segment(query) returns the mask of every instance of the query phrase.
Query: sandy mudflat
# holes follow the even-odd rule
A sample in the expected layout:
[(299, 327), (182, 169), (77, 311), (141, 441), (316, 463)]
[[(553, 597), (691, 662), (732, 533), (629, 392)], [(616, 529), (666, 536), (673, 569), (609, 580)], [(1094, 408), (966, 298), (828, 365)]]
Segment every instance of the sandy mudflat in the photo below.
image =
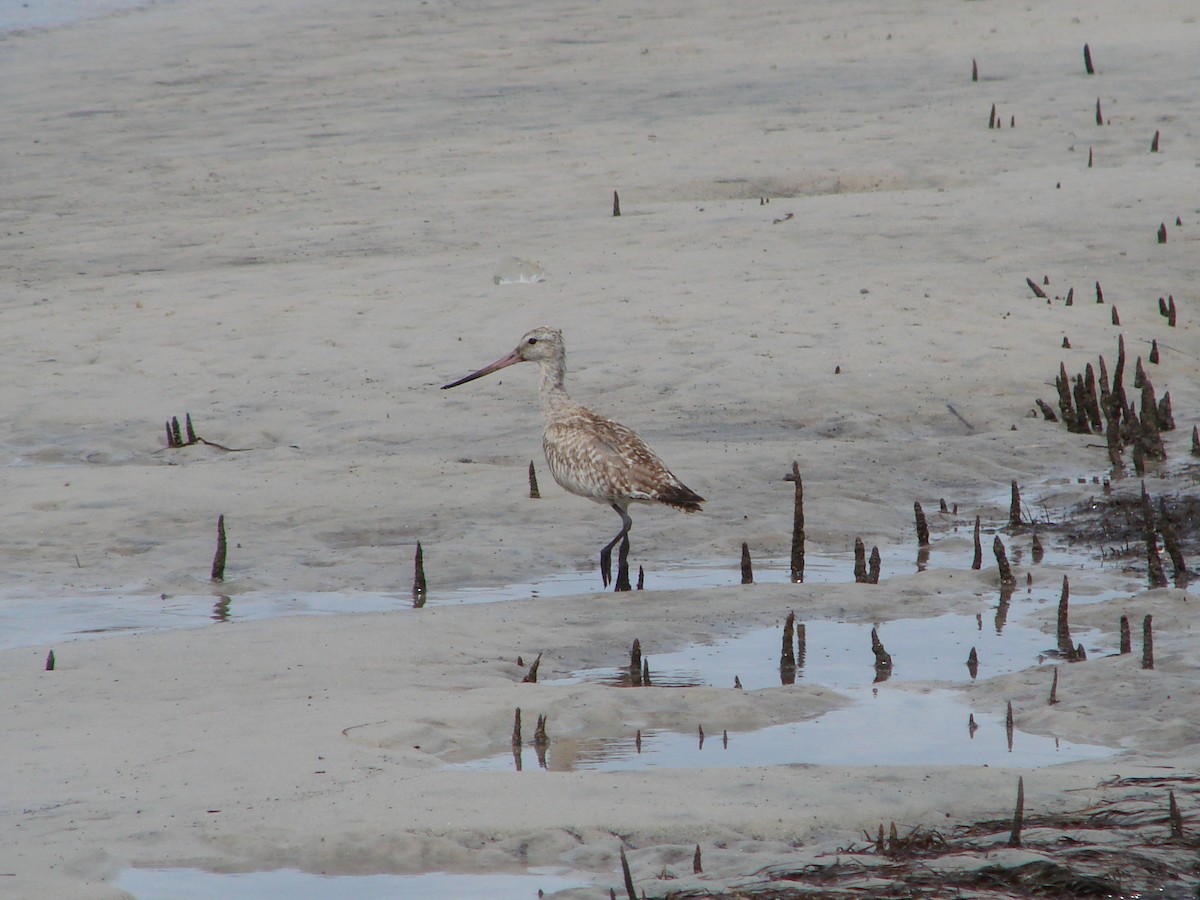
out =
[[(868, 622), (956, 613), (994, 616), (999, 573), (949, 568), (979, 514), (990, 529), (1006, 523), (1009, 482), (1020, 481), (1030, 516), (1060, 522), (1110, 474), (1102, 435), (1081, 436), (1034, 416), (1037, 397), (1055, 405), (1054, 374), (1114, 359), (1122, 333), (1132, 362), (1157, 339), (1162, 362), (1146, 366), (1159, 396), (1169, 389), (1178, 426), (1146, 484), (1154, 496), (1189, 490), (1190, 429), (1200, 418), (1200, 203), (1196, 200), (1200, 18), (1190, 3), (997, 3), (675, 4), (514, 4), (179, 0), (72, 26), (0, 38), (0, 277), (0, 459), (6, 513), (0, 520), (3, 614), (29, 616), (38, 601), (120, 595), (216, 598), (256, 592), (409, 592), (416, 540), (424, 546), (431, 605), (383, 613), (255, 622), (56, 643), (57, 671), (42, 671), (47, 645), (0, 651), (3, 703), (0, 894), (24, 898), (120, 896), (110, 881), (127, 865), (353, 873), (516, 870), (527, 865), (565, 865), (597, 880), (571, 897), (608, 897), (621, 842), (648, 897), (690, 884), (690, 854), (701, 844), (713, 889), (891, 822), (930, 827), (1007, 814), (1018, 773), (1033, 811), (1069, 810), (1099, 799), (1110, 776), (1194, 772), (1200, 765), (1194, 595), (1173, 589), (1142, 593), (1141, 561), (1017, 567), (1019, 579), (1121, 595), (1074, 611), (1112, 647), (1119, 617), (1155, 616), (1156, 669), (1143, 672), (1138, 653), (1062, 667), (1059, 705), (1046, 706), (1047, 665), (955, 687), (980, 715), (1014, 705), (1023, 730), (1122, 750), (1116, 758), (1044, 768), (793, 766), (624, 772), (479, 773), (446, 770), (445, 762), (505, 751), (514, 707), (547, 716), (557, 746), (649, 728), (740, 732), (813, 718), (851, 701), (824, 686), (621, 690), (596, 684), (522, 685), (516, 659), (543, 653), (542, 679), (622, 662), (636, 637), (654, 653), (800, 617)], [(638, 430), (707, 502), (703, 515), (636, 509), (632, 561), (653, 573), (689, 561), (786, 558), (791, 535), (791, 461), (804, 473), (809, 551), (844, 555), (856, 536), (888, 548), (881, 585), (765, 585), (438, 607), (445, 592), (592, 571), (617, 517), (554, 486), (541, 458), (535, 372), (521, 366), (447, 393), (437, 387), (500, 356), (538, 323), (564, 329), (572, 393)], [(166, 450), (162, 421), (189, 412), (201, 437), (223, 445)], [(935, 548), (928, 571), (915, 573), (914, 499), (929, 513)], [(509, 256), (539, 261), (544, 283), (495, 285), (493, 277)], [(231, 543), (226, 583), (208, 583), (217, 515), (225, 514)], [(529, 460), (539, 467), (543, 499), (527, 498)], [(1180, 312), (1170, 329), (1156, 302), (1170, 293)], [(1035, 613), (1053, 647), (1054, 607)], [(1088, 41), (1098, 72), (1082, 70)], [(1200, 803), (1181, 789), (1185, 816)]]

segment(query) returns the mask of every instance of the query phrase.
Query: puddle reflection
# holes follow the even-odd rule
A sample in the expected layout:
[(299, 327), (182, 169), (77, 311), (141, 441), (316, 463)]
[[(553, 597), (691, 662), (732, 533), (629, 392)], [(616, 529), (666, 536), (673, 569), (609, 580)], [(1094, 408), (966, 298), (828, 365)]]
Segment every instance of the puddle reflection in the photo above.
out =
[[(121, 633), (137, 633), (295, 615), (317, 615), (408, 610), (414, 608), (414, 591), (402, 589), (394, 591), (316, 592), (284, 593), (260, 591), (218, 594), (164, 595), (105, 592), (52, 598), (0, 597), (0, 649), (52, 644), (71, 639)], [(589, 594), (600, 591), (598, 574), (591, 570), (553, 575), (506, 586), (420, 593), (417, 606), (518, 601), (537, 597), (550, 598)], [(645, 577), (646, 590), (695, 589), (740, 585), (743, 575), (737, 559), (691, 561), (650, 571)], [(806, 553), (805, 584), (854, 582), (854, 548), (850, 545), (842, 552), (818, 552), (812, 548)], [(971, 542), (960, 534), (949, 535), (931, 548), (931, 567), (957, 570), (971, 568)], [(1111, 576), (1119, 568), (1093, 559), (1091, 552), (1077, 547), (1046, 550), (1044, 564), (1101, 571)], [(763, 559), (753, 561), (754, 581), (761, 583), (791, 583), (789, 559)], [(914, 571), (911, 548), (883, 546), (883, 577)], [(1026, 536), (1019, 537), (1009, 549), (1015, 565), (1019, 565)], [(1142, 579), (1132, 575), (1122, 587), (1125, 594), (1143, 590)], [(1006, 611), (1002, 603), (996, 617), (998, 627), (1003, 627)], [(1089, 603), (1089, 596), (1072, 596), (1073, 602)]]
[(525, 874), (495, 874), (461, 875), (451, 874), (327, 876), (289, 870), (228, 874), (185, 868), (143, 869), (131, 868), (123, 871), (113, 885), (140, 900), (257, 900), (264, 897), (285, 897), (291, 900), (394, 900), (401, 897), (419, 897), (425, 900), (524, 900), (547, 893), (588, 886), (589, 882), (573, 876), (560, 869), (531, 869)]
[[(861, 689), (850, 692), (856, 703), (809, 721), (768, 727), (750, 732), (729, 732), (726, 739), (650, 729), (631, 737), (577, 741), (556, 739), (549, 747), (544, 768), (538, 765), (532, 747), (522, 748), (523, 769), (530, 771), (621, 771), (654, 768), (716, 768), (807, 764), (866, 766), (889, 765), (985, 766), (1031, 768), (1112, 756), (1119, 752), (1111, 748), (1076, 743), (1014, 730), (1011, 751), (1003, 717), (973, 713), (956, 693), (947, 689), (924, 692)], [(447, 767), (453, 769), (480, 771), (513, 771), (514, 754), (506, 753)]]
[[(935, 618), (894, 620), (875, 627), (893, 662), (889, 676), (892, 682), (921, 681), (966, 682), (972, 679), (967, 662), (975, 649), (979, 675), (985, 678), (1017, 671), (1058, 656), (1054, 636), (1015, 621), (1001, 630), (987, 626), (982, 616), (946, 614)], [(677, 651), (654, 654), (643, 649), (643, 662), (648, 666), (653, 687), (733, 687), (736, 678), (747, 691), (790, 683), (789, 673), (780, 671), (781, 628), (771, 627), (701, 645), (692, 645)], [(807, 682), (840, 689), (870, 685), (878, 677), (871, 648), (872, 625), (817, 620), (805, 622), (806, 652), (791, 673), (795, 682)], [(623, 687), (631, 685), (628, 668), (615, 667), (574, 672), (568, 678), (546, 681), (547, 685), (591, 682)], [(1094, 655), (1116, 652), (1117, 648), (1104, 643), (1096, 630), (1079, 630), (1075, 636)]]
[[(993, 615), (946, 614), (931, 618), (894, 620), (878, 625), (817, 620), (793, 624), (797, 648), (791, 649), (792, 631), (775, 626), (655, 656), (638, 644), (639, 659), (654, 687), (739, 687), (749, 691), (806, 681), (839, 690), (853, 699), (852, 705), (811, 720), (727, 735), (720, 742), (663, 730), (648, 730), (620, 738), (597, 740), (557, 739), (535, 756), (532, 746), (450, 767), (484, 771), (593, 769), (607, 771), (661, 767), (727, 767), (802, 764), (882, 765), (974, 765), (1034, 767), (1114, 755), (1117, 751), (1008, 729), (1004, 719), (972, 712), (962, 696), (949, 688), (915, 692), (898, 687), (907, 682), (959, 683), (1023, 670), (1060, 655), (1054, 636), (1021, 621), (1059, 598), (1060, 589), (1048, 586), (1000, 593)], [(632, 666), (580, 671), (546, 684), (597, 683), (628, 688), (635, 683)], [(1097, 631), (1085, 630), (1076, 635), (1093, 656), (1116, 652)], [(1103, 591), (1076, 600), (1093, 603), (1120, 593)]]

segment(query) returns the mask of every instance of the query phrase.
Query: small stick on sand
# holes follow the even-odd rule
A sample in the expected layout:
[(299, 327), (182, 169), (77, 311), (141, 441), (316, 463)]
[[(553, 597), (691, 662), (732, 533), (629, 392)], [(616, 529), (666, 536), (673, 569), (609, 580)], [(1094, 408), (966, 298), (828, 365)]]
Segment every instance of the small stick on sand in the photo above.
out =
[(1160, 131), (1156, 130), (1152, 139), (1150, 147), (1150, 152), (1155, 153), (1159, 153), (1160, 141)]
[(796, 583), (802, 583), (804, 578), (805, 536), (805, 530), (803, 504), (803, 486), (797, 461), (793, 461), (792, 474), (785, 476), (785, 481), (791, 481), (795, 483), (794, 517), (791, 550), (791, 582)]
[(1093, 153), (1093, 148), (1089, 147), (1088, 159), (1087, 168), (1093, 168), (1093, 162), (1094, 158)]
[(1059, 651), (1070, 660), (1074, 653), (1074, 643), (1071, 638), (1069, 627), (1069, 577), (1064, 576), (1057, 613), (1056, 638)]
[(531, 499), (540, 499), (540, 492), (537, 480), (534, 462), (531, 459), (528, 470), (529, 482), (529, 495)]
[(185, 446), (181, 433), (179, 421), (177, 417), (172, 417), (171, 424), (171, 429), (174, 447), (180, 447)]
[(217, 546), (211, 570), (211, 581), (224, 581), (224, 574), (227, 548), (224, 518), (223, 514), (218, 517), (217, 530)]
[(1127, 400), (1123, 382), (1123, 378), (1126, 361), (1124, 338), (1123, 334), (1118, 336), (1118, 354), (1112, 381), (1111, 394), (1120, 414), (1116, 418), (1117, 422), (1124, 415), (1127, 405)]
[(630, 662), (629, 666), (630, 682), (632, 686), (641, 686), (642, 676), (642, 651), (639, 639), (635, 638), (631, 648)]
[(1009, 517), (1009, 528), (1019, 528), (1022, 524), (1020, 501), (1020, 495), (1018, 483), (1015, 480), (1011, 482), (1011, 495)]
[(537, 683), (538, 671), (542, 655), (541, 652), (531, 665), (527, 673), (522, 680), (522, 683)]
[(1085, 410), (1093, 431), (1099, 431), (1102, 427), (1102, 419), (1096, 381), (1095, 370), (1090, 362), (1086, 364), (1083, 382), (1085, 401)]
[(1017, 796), (1012, 829), (1007, 846), (1014, 847), (1021, 847), (1021, 831), (1023, 826), (1024, 804), (1024, 795), (1023, 776), (1020, 776), (1018, 780)]
[(700, 845), (697, 844), (694, 852), (693, 861), (693, 873), (698, 874), (702, 873), (702, 857)]
[(1087, 431), (1085, 417), (1082, 423), (1073, 403), (1072, 397), (1071, 382), (1066, 373), (1065, 364), (1060, 361), (1060, 371), (1056, 378), (1056, 386), (1058, 394), (1058, 407), (1064, 423), (1071, 433), (1083, 433)]
[(626, 888), (628, 900), (637, 900), (637, 896), (630, 868), (623, 846), (620, 849), (620, 860)]
[(194, 444), (198, 442), (198, 439), (193, 427), (192, 421), (189, 413), (185, 413), (185, 431), (188, 444)]
[(806, 625), (803, 623), (796, 623), (796, 661), (798, 667), (803, 667), (806, 659)]
[(1010, 585), (1015, 583), (1015, 579), (1008, 561), (1004, 545), (999, 536), (994, 537), (993, 550), (998, 565), (1001, 583), (1005, 585)]
[(535, 733), (533, 741), (536, 747), (545, 747), (550, 742), (546, 730), (548, 716), (544, 715), (539, 715), (535, 729)]
[(1058, 417), (1047, 403), (1040, 398), (1035, 401), (1042, 414), (1045, 421), (1054, 422), (1058, 422)]
[(795, 616), (794, 611), (789, 611), (783, 631), (780, 664), (781, 670), (796, 670), (796, 660), (793, 649), (795, 625)]
[[(890, 671), (893, 665), (892, 659), (890, 655), (886, 650), (879, 637), (876, 628), (872, 627), (871, 635), (872, 651), (875, 657), (875, 667), (878, 674), (882, 671)], [(876, 680), (883, 680), (887, 678), (886, 674), (883, 679)]]
[[(1137, 477), (1144, 477), (1145, 473), (1145, 464), (1146, 456), (1143, 443), (1137, 439), (1133, 446), (1132, 457), (1135, 473)], [(1131, 418), (1133, 430), (1137, 431), (1140, 427), (1135, 416)]]
[(1168, 313), (1167, 303), (1165, 297), (1160, 296), (1158, 299), (1159, 316), (1166, 317)]
[(635, 589), (639, 591), (644, 590), (644, 581), (645, 575), (643, 566), (639, 565), (638, 576)]
[(974, 530), (974, 555), (972, 565), (972, 570), (981, 570), (982, 566), (982, 549), (980, 532), (981, 530), (981, 521), (978, 514), (975, 519)]
[(1073, 302), (1074, 290), (1072, 286), (1069, 290), (1065, 300), (1065, 306), (1073, 306)]
[(1127, 614), (1120, 617), (1120, 646), (1119, 653), (1122, 655), (1127, 654), (1131, 654), (1132, 650), (1131, 643), (1131, 633), (1129, 621)]
[(1168, 300), (1167, 314), (1168, 324), (1169, 327), (1176, 327), (1177, 317), (1177, 312), (1174, 300), (1173, 295), (1169, 295)]
[(749, 584), (753, 583), (753, 579), (752, 564), (747, 542), (743, 542), (741, 550), (741, 584)]
[(1152, 346), (1148, 356), (1148, 363), (1157, 365), (1160, 361), (1160, 354), (1156, 339), (1152, 339)]
[(1108, 424), (1104, 431), (1104, 442), (1109, 451), (1109, 461), (1112, 465), (1112, 469), (1119, 477), (1125, 465), (1121, 460), (1121, 427), (1117, 425), (1117, 417), (1115, 413), (1116, 403), (1109, 403), (1109, 407), (1105, 408), (1106, 417)]
[(1083, 377), (1077, 374), (1072, 384), (1072, 389), (1077, 417), (1075, 430), (1079, 433), (1091, 433), (1091, 425), (1088, 412), (1089, 399)]
[(649, 669), (648, 658), (643, 658), (642, 679), (642, 686), (646, 687), (651, 686), (650, 671)]
[(1006, 733), (1008, 749), (1011, 752), (1013, 748), (1013, 741), (1015, 730), (1015, 723), (1012, 702), (1008, 700), (1006, 712)]
[(1174, 790), (1169, 790), (1169, 803), (1168, 816), (1171, 826), (1171, 838), (1180, 839), (1184, 838), (1183, 818), (1177, 803)]
[(1111, 309), (1111, 321), (1114, 326), (1120, 326), (1120, 320), (1118, 311), (1116, 306), (1114, 304)]
[(702, 749), (705, 738), (705, 734), (702, 725), (698, 725), (698, 748)]
[(1044, 549), (1036, 529), (1032, 536), (1031, 556), (1034, 563), (1037, 564), (1041, 562), (1044, 556)]
[(1099, 373), (1098, 381), (1100, 400), (1102, 411), (1105, 403), (1110, 399), (1112, 394), (1106, 362), (1102, 354), (1098, 357)]
[(991, 107), (990, 115), (988, 128), (993, 130), (996, 126), (997, 118), (997, 113), (995, 104), (993, 103)]
[(1145, 615), (1143, 622), (1143, 648), (1142, 669), (1154, 669), (1154, 660), (1152, 626), (1152, 615)]
[(1052, 683), (1049, 696), (1049, 705), (1053, 705), (1058, 702), (1057, 691), (1059, 675), (1059, 671), (1056, 665), (1053, 669), (1053, 674)]
[(1046, 292), (1032, 279), (1027, 277), (1026, 280), (1027, 284), (1035, 295), (1040, 298), (1044, 299), (1048, 298)]
[(972, 61), (972, 81), (977, 83), (978, 79), (978, 67), (977, 62), (974, 58)]
[(975, 733), (979, 727), (974, 718), (973, 713), (970, 713), (968, 721), (968, 730), (970, 738), (973, 739)]
[(1141, 388), (1142, 393), (1141, 418), (1141, 442), (1148, 458), (1162, 460), (1166, 458), (1165, 448), (1162, 440), (1158, 418), (1158, 408), (1152, 383), (1148, 378), (1144, 378)]
[(1096, 299), (1097, 304), (1101, 304), (1105, 302), (1102, 289), (1099, 281), (1096, 281), (1095, 285)]
[(613, 195), (613, 208), (612, 215), (618, 218), (621, 214), (618, 192), (614, 190)]
[(856, 537), (854, 548), (854, 574), (856, 583), (867, 583), (868, 579), (867, 568), (865, 544), (860, 537)]
[(1175, 425), (1170, 395), (1168, 390), (1159, 402), (1157, 413), (1158, 424), (1160, 431), (1171, 431), (1175, 429)]
[(416, 547), (414, 563), (414, 567), (415, 573), (413, 587), (413, 599), (415, 603), (422, 605), (427, 593), (427, 589), (426, 580), (423, 563), (423, 549), (421, 544), (418, 540)]
[(1157, 527), (1153, 507), (1143, 482), (1142, 486), (1141, 503), (1143, 513), (1148, 572), (1148, 582), (1150, 588), (1167, 587), (1167, 582), (1157, 544)]
[(977, 651), (975, 647), (972, 647), (967, 661), (967, 667), (970, 675), (973, 681), (977, 676), (979, 663)]
[(1086, 74), (1090, 75), (1094, 74), (1094, 70), (1089, 45), (1085, 43), (1083, 50), (1083, 54)]
[(919, 547), (928, 547), (930, 544), (930, 539), (928, 527), (923, 510), (919, 501), (914, 501), (914, 513)]
[(1101, 127), (1104, 123), (1101, 106), (1101, 101), (1099, 97), (1096, 102), (1095, 116), (1096, 124)]
[(1168, 237), (1165, 223), (1161, 223), (1157, 233), (1157, 243), (1162, 244), (1167, 243)]
[(1175, 586), (1181, 589), (1186, 587), (1189, 580), (1184, 558), (1172, 523), (1168, 515), (1165, 498), (1159, 497), (1159, 516), (1158, 527), (1163, 539), (1164, 548), (1172, 561)]
[(969, 431), (974, 431), (975, 427), (958, 412), (952, 404), (947, 403), (946, 406), (949, 412), (965, 426)]
[(868, 583), (877, 585), (879, 583), (881, 564), (881, 558), (878, 546), (873, 546), (868, 562), (869, 566), (867, 580)]
[(512, 732), (511, 743), (514, 748), (520, 747), (522, 743), (521, 722), (521, 710), (519, 707), (515, 709), (513, 730)]
[(1200, 456), (1200, 428), (1194, 425), (1192, 434), (1191, 449), (1190, 451), (1192, 456)]
[(55, 653), (52, 648), (48, 653), (45, 662), (45, 671), (54, 671), (56, 663)]

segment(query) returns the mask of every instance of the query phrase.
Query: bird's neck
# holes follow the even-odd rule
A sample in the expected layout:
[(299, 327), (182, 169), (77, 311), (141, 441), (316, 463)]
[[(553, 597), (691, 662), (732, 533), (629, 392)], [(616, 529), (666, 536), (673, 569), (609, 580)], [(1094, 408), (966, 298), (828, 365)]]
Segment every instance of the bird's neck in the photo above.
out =
[(564, 386), (565, 365), (563, 361), (548, 360), (541, 364), (541, 378), (539, 394), (542, 411), (547, 418), (551, 417), (554, 412), (570, 402)]

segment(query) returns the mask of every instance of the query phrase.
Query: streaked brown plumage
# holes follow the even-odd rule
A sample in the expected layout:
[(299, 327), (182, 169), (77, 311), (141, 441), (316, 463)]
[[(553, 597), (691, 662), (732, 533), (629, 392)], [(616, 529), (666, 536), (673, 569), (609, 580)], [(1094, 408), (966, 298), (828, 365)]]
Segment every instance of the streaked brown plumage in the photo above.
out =
[(564, 390), (565, 346), (560, 330), (543, 326), (526, 333), (512, 353), (442, 389), (454, 387), (516, 363), (530, 361), (538, 363), (541, 371), (540, 401), (546, 424), (542, 445), (552, 477), (567, 491), (610, 506), (622, 517), (622, 530), (601, 552), (601, 573), (605, 587), (611, 579), (611, 550), (620, 541), (619, 573), (626, 572), (629, 532), (632, 522), (627, 509), (632, 502), (662, 503), (687, 512), (699, 511), (705, 499), (684, 485), (634, 431), (572, 400)]

